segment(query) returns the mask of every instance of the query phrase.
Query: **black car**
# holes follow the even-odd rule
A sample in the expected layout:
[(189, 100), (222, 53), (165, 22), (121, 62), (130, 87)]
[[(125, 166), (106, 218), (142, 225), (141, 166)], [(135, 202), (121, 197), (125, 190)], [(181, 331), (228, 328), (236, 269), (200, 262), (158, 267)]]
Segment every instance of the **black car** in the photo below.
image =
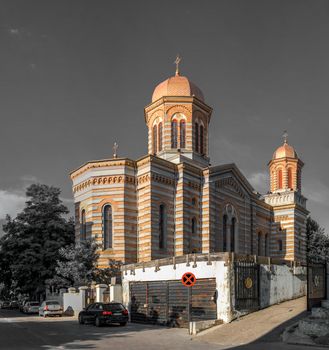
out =
[(93, 323), (98, 327), (106, 324), (110, 324), (117, 323), (124, 327), (127, 324), (129, 316), (128, 315), (128, 310), (120, 303), (103, 303), (100, 302), (91, 304), (85, 309), (79, 313), (78, 319), (80, 324), (89, 323)]

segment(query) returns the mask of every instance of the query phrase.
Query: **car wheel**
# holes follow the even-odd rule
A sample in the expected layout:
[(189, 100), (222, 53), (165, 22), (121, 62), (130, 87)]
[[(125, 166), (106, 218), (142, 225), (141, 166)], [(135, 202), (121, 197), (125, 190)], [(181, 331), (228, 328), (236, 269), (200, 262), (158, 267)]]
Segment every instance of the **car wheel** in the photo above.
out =
[(120, 326), (125, 326), (127, 323), (128, 322), (120, 322)]
[(102, 325), (102, 323), (98, 317), (96, 317), (95, 322), (95, 326), (97, 327), (101, 327)]
[(79, 315), (78, 322), (79, 320), (79, 324), (84, 324), (85, 322), (82, 315)]

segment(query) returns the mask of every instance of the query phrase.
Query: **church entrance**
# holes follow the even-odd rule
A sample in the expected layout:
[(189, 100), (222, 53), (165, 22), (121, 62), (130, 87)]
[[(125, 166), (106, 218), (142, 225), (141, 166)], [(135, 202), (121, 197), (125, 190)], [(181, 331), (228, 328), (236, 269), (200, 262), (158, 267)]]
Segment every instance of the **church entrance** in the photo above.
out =
[(307, 267), (307, 307), (310, 311), (312, 307), (321, 306), (321, 301), (326, 299), (327, 291), (327, 267), (325, 262), (321, 263), (317, 262), (317, 263), (309, 261)]
[[(134, 282), (130, 282), (131, 318), (131, 322), (158, 324), (173, 327), (187, 327), (188, 323), (188, 288), (183, 285), (180, 280), (174, 280), (170, 281)], [(213, 277), (212, 279), (198, 279), (195, 285), (191, 288), (190, 313), (191, 321), (213, 320), (217, 319), (216, 294), (216, 281)]]

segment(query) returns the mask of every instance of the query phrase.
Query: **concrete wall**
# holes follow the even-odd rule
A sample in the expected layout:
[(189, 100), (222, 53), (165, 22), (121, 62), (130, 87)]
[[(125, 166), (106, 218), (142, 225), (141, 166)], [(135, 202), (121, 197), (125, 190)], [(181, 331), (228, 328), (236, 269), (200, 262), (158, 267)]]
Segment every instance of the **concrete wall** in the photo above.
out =
[(85, 294), (87, 287), (80, 287), (78, 292), (74, 290), (76, 289), (74, 288), (69, 288), (69, 292), (63, 294), (63, 306), (64, 312), (66, 312), (71, 308), (74, 312), (74, 316), (78, 315), (80, 311), (82, 311), (85, 306)]
[(306, 295), (307, 284), (306, 273), (306, 267), (295, 267), (291, 268), (290, 266), (282, 265), (260, 265), (260, 307), (262, 308), (288, 300), (294, 299)]

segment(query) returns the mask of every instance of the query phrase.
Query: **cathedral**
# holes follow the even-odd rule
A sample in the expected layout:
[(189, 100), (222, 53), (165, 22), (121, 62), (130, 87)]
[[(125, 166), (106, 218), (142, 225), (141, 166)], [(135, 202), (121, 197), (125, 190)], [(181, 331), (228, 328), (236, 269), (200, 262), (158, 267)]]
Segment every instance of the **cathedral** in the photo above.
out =
[(186, 77), (179, 74), (179, 61), (176, 61), (176, 74), (155, 87), (151, 102), (144, 109), (145, 122), (148, 129), (148, 154), (136, 160), (117, 156), (115, 150), (113, 158), (87, 162), (71, 173), (75, 205), (76, 241), (94, 238), (100, 245), (98, 266), (106, 268), (112, 258), (126, 264), (194, 253), (223, 252), (234, 252), (238, 254), (251, 254), (305, 262), (306, 250), (306, 199), (301, 192), (301, 180), (303, 163), (292, 146), (284, 138), (284, 143), (276, 150), (268, 164), (270, 179), (270, 187), (267, 194), (261, 195), (256, 192), (235, 164), (210, 165), (209, 152), (209, 133), (212, 111), (201, 90)]

